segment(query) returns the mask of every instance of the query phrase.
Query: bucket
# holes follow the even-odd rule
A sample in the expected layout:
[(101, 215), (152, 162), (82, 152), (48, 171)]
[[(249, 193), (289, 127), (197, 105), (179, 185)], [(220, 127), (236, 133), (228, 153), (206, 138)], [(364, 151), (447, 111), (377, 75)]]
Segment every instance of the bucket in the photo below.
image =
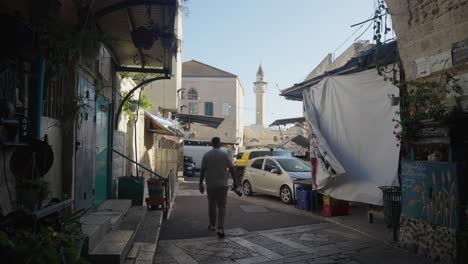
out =
[(165, 186), (164, 181), (159, 179), (154, 178), (152, 179), (147, 180), (148, 192), (149, 197), (152, 199), (163, 199), (165, 196)]

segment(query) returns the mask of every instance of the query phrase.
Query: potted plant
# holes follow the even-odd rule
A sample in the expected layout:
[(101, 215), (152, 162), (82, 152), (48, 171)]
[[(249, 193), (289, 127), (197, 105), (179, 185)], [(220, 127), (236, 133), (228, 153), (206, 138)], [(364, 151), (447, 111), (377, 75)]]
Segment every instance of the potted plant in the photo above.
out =
[(79, 220), (84, 214), (86, 211), (83, 210), (65, 218), (61, 224), (60, 233), (60, 240), (62, 249), (63, 257), (66, 263), (77, 263), (80, 259), (83, 245), (86, 237), (83, 232), (81, 228), (81, 224)]
[(27, 179), (23, 179), (19, 180), (16, 188), (17, 192), (17, 199), (20, 204), (26, 209), (32, 211), (36, 209), (40, 209), (42, 206), (42, 202), (48, 197), (49, 193), (49, 185), (46, 181), (41, 178), (37, 178), (31, 180)]

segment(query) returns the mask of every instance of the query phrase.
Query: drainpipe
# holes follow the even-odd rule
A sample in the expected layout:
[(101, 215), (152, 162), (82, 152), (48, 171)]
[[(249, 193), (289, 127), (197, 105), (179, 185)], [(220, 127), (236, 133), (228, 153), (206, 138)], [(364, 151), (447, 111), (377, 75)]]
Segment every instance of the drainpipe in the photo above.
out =
[(35, 88), (33, 92), (31, 112), (32, 133), (33, 139), (40, 139), (41, 135), (41, 122), (43, 110), (43, 97), (44, 91), (45, 69), (45, 60), (44, 56), (39, 56), (33, 65), (33, 73), (35, 77)]

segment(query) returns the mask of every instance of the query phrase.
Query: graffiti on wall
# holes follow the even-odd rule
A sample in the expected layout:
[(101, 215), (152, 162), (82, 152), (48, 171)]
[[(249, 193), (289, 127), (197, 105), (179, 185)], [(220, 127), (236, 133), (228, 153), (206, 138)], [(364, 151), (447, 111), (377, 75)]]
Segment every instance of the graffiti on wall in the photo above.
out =
[(433, 224), (453, 228), (457, 227), (458, 221), (458, 213), (457, 208), (458, 194), (457, 167), (454, 163), (438, 162), (414, 161), (402, 161), (401, 165), (402, 195), (402, 216), (421, 219)]

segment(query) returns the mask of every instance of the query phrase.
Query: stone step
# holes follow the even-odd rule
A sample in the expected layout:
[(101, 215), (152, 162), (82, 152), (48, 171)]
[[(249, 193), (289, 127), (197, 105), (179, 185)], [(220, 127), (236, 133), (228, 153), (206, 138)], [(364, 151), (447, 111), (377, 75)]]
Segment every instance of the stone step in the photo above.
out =
[(134, 232), (130, 230), (114, 230), (106, 235), (99, 245), (98, 244), (89, 255), (89, 259), (94, 263), (98, 263), (102, 264), (109, 263), (124, 263), (126, 257), (131, 247), (133, 238), (134, 236)]
[(139, 226), (136, 232), (135, 239), (131, 249), (125, 260), (125, 264), (144, 263), (153, 263), (154, 256), (156, 251), (157, 245), (159, 238), (160, 229), (163, 217), (163, 211), (148, 211), (145, 216), (143, 221)]
[(80, 221), (82, 225), (82, 230), (88, 239), (84, 250), (85, 254), (91, 254), (94, 250), (101, 242), (110, 231), (118, 229), (120, 223), (131, 207), (131, 200), (105, 200), (98, 208), (82, 217)]
[(104, 238), (112, 229), (111, 217), (104, 215), (97, 215), (92, 212), (79, 219), (82, 225), (82, 230), (86, 237), (87, 241), (84, 251), (86, 254), (92, 251)]

